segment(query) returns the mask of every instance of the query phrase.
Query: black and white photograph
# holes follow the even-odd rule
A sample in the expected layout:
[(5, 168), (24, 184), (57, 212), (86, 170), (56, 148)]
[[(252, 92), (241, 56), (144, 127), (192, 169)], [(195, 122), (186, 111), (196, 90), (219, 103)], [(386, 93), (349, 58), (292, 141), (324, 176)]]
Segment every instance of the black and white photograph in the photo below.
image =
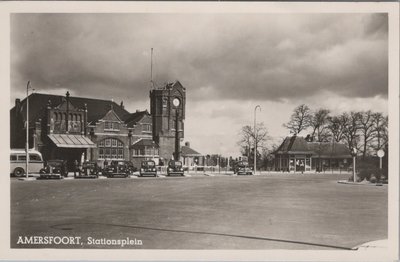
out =
[[(213, 252), (228, 252), (214, 259), (235, 259), (230, 252), (243, 251), (237, 259), (250, 259), (253, 252), (258, 255), (253, 260), (278, 259), (284, 253), (320, 252), (352, 259), (368, 254), (365, 258), (392, 262), (398, 255), (398, 150), (399, 144), (398, 3), (330, 4), (338, 10), (304, 3), (297, 9), (287, 4), (280, 7), (254, 2), (221, 5), (209, 4), (177, 4), (178, 8), (142, 4), (118, 5), (116, 11), (69, 8), (41, 9), (33, 3), (33, 8), (7, 12), (9, 38), (8, 73), (3, 100), (8, 136), (4, 135), (3, 157), (9, 156), (9, 174), (2, 176), (9, 207), (3, 215), (8, 222), (4, 246), (9, 253), (32, 252), (31, 260), (43, 250), (50, 253), (65, 252), (64, 258), (73, 258), (73, 252), (96, 254), (101, 259), (103, 251), (140, 253), (149, 259), (158, 252), (176, 251), (157, 258), (174, 260), (179, 252), (197, 252), (208, 256), (194, 258), (211, 259)], [(277, 257), (264, 255), (263, 251), (279, 253)]]

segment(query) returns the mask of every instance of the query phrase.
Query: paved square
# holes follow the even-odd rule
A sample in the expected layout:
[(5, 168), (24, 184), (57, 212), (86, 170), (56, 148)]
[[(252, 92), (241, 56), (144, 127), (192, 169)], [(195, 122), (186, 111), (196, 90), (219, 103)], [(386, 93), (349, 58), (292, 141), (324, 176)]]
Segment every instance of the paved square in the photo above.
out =
[[(222, 174), (210, 177), (199, 174), (194, 174), (189, 177), (172, 177), (160, 178), (73, 180), (50, 181), (11, 181), (11, 248), (41, 247), (72, 248), (122, 248), (120, 245), (108, 245), (99, 241), (103, 239), (121, 239), (140, 240), (143, 245), (125, 245), (124, 248), (167, 249), (348, 249), (365, 242), (387, 238), (388, 193), (387, 186), (366, 186), (337, 184), (338, 180), (347, 178), (349, 174), (280, 174), (253, 176), (230, 176)], [(82, 243), (78, 245), (16, 245), (20, 236), (58, 236), (81, 237)], [(87, 243), (88, 236), (99, 240), (94, 244)]]

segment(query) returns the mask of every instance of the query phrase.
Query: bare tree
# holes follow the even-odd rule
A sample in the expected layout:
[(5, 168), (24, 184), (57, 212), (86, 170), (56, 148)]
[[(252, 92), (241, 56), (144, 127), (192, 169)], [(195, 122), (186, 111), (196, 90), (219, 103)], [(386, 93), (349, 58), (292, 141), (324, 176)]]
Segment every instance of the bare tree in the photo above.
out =
[(360, 122), (360, 132), (362, 135), (363, 144), (362, 149), (362, 155), (364, 159), (367, 154), (372, 140), (375, 137), (375, 133), (373, 113), (369, 110), (360, 113), (359, 124)]
[(329, 116), (328, 119), (328, 124), (327, 126), (334, 141), (338, 143), (344, 140), (344, 134), (346, 126), (348, 122), (348, 114), (342, 114), (338, 116)]
[(247, 125), (242, 127), (239, 133), (240, 139), (237, 144), (240, 146), (240, 150), (242, 155), (244, 155), (249, 156), (251, 147), (252, 145), (253, 130), (252, 130), (251, 126)]
[(350, 114), (344, 113), (343, 114), (343, 119), (347, 119), (345, 126), (343, 134), (345, 142), (346, 142), (349, 149), (354, 148), (359, 148), (359, 135), (360, 125), (359, 121), (361, 116), (359, 112), (350, 112)]
[(283, 126), (287, 128), (295, 135), (299, 134), (302, 131), (308, 128), (310, 125), (311, 120), (312, 116), (310, 108), (307, 105), (303, 104), (294, 109), (294, 111), (289, 122), (283, 125)]
[(372, 115), (373, 119), (373, 123), (375, 143), (373, 146), (375, 150), (379, 150), (385, 147), (386, 143), (387, 143), (388, 133), (387, 131), (388, 127), (388, 116), (384, 117), (382, 113), (375, 113)]
[(255, 153), (250, 154), (250, 152), (254, 146), (255, 144), (258, 150), (262, 150), (266, 145), (267, 140), (269, 140), (268, 132), (266, 127), (265, 127), (264, 123), (261, 122), (256, 125), (256, 129), (254, 132), (254, 130), (251, 126), (247, 125), (242, 127), (241, 131), (239, 132), (240, 140), (238, 141), (238, 145), (240, 146), (242, 154), (250, 157)]
[(328, 125), (327, 126), (330, 111), (326, 109), (320, 109), (318, 110), (312, 114), (310, 121), (310, 126), (312, 129), (312, 137), (316, 139), (317, 142), (327, 142), (328, 140), (329, 135), (328, 130), (329, 132)]

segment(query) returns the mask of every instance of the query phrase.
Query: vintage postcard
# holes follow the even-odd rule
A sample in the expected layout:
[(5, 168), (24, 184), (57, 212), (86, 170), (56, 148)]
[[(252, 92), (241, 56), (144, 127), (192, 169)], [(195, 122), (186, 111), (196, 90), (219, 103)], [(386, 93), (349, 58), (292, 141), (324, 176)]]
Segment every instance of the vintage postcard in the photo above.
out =
[(399, 3), (217, 3), (195, 2), (184, 3), (76, 2), (12, 2), (2, 4), (1, 16), (2, 38), (2, 116), (4, 121), (2, 158), (2, 230), (0, 259), (37, 260), (188, 260), (241, 260), (393, 261), (398, 259), (399, 153)]

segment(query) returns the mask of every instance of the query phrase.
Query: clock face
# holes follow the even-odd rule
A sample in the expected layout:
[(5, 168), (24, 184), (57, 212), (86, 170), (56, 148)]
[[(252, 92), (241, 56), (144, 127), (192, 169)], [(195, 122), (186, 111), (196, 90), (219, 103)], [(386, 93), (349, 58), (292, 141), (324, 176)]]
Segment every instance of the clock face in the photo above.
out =
[(173, 100), (173, 104), (176, 108), (177, 107), (180, 105), (180, 100), (178, 98), (174, 98)]

